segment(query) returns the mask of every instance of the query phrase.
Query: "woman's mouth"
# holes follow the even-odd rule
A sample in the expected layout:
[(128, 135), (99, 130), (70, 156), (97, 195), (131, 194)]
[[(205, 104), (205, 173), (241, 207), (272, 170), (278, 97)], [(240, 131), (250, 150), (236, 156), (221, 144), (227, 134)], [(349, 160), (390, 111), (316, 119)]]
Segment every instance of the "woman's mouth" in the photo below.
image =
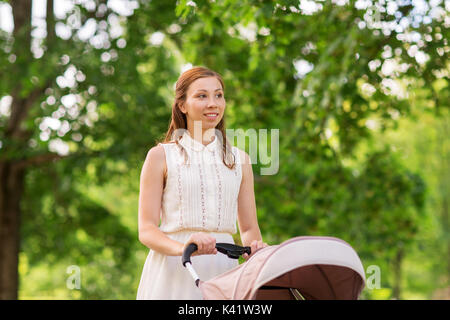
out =
[(218, 113), (208, 113), (204, 115), (206, 116), (206, 117), (211, 120), (215, 120), (218, 116)]

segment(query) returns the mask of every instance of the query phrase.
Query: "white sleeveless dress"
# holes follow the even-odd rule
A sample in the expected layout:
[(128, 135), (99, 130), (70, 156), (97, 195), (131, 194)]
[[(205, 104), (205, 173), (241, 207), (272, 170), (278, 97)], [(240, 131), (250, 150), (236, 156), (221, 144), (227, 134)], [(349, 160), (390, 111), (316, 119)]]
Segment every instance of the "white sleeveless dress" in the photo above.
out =
[[(236, 233), (237, 205), (238, 195), (242, 178), (241, 160), (238, 147), (231, 146), (235, 158), (236, 166), (232, 170), (225, 166), (222, 160), (222, 152), (217, 137), (206, 146), (192, 138), (186, 129), (179, 141), (189, 155), (186, 163), (179, 146), (175, 143), (160, 144), (164, 147), (167, 167), (167, 179), (162, 198), (160, 230), (172, 239), (184, 243), (193, 232), (207, 232), (216, 238), (216, 242), (234, 243), (232, 234)], [(153, 250), (150, 250), (144, 265), (137, 293), (137, 300), (160, 299), (169, 300), (202, 299), (201, 292), (196, 286), (189, 272), (182, 265), (180, 256), (167, 256)], [(192, 264), (201, 280), (207, 280), (238, 265), (238, 261), (227, 257), (220, 253), (214, 255), (199, 255), (191, 258)]]

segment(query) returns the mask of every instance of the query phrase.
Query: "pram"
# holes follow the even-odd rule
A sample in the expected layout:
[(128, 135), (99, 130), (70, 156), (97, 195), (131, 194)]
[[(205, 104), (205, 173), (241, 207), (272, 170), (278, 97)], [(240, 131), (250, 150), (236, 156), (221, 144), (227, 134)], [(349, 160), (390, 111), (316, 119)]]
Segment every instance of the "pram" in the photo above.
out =
[[(197, 250), (197, 246), (193, 243), (186, 247), (182, 257), (182, 263), (190, 272), (196, 284), (200, 289), (204, 300), (352, 300), (357, 300), (365, 285), (365, 273), (360, 259), (355, 251), (347, 242), (334, 237), (300, 236), (288, 240), (278, 245), (269, 246), (259, 250), (245, 262), (226, 272), (206, 281), (201, 281), (190, 261), (190, 256)], [(250, 254), (250, 247), (243, 247), (231, 244), (221, 243), (216, 243), (217, 250), (231, 258), (236, 259), (245, 252)]]

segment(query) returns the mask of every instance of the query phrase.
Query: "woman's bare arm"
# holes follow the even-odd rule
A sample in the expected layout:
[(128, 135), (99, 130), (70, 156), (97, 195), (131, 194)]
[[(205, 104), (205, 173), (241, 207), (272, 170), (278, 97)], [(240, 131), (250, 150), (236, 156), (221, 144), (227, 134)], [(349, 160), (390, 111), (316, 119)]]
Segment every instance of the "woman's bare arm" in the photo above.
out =
[(257, 219), (257, 216), (255, 200), (253, 174), (251, 161), (249, 156), (245, 151), (239, 150), (242, 161), (242, 179), (238, 199), (238, 223), (241, 239), (244, 246), (250, 246), (254, 240), (258, 241), (262, 241), (262, 238)]
[(139, 207), (139, 216), (138, 220), (139, 236), (139, 241), (149, 248), (166, 255), (174, 256), (181, 255), (184, 244), (171, 239), (158, 228), (159, 224), (163, 190), (165, 163), (165, 154), (163, 146), (159, 145), (150, 149), (144, 162), (140, 178)]

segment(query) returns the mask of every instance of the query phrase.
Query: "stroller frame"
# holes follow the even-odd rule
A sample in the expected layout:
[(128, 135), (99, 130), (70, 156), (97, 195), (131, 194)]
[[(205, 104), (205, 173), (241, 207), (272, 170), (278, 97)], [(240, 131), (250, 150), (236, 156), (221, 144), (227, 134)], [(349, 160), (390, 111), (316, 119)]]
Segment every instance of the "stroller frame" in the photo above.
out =
[[(196, 284), (202, 292), (204, 299), (271, 299), (294, 299), (298, 300), (315, 299), (357, 299), (365, 285), (365, 275), (363, 266), (356, 252), (349, 244), (342, 240), (334, 237), (304, 236), (290, 239), (278, 245), (270, 246), (257, 251), (244, 263), (224, 273), (206, 281), (201, 281), (190, 260), (190, 256), (197, 250), (196, 244), (190, 244), (183, 253), (182, 260), (183, 265), (188, 269)], [(236, 260), (243, 253), (251, 253), (250, 247), (242, 247), (231, 244), (218, 243), (217, 250)]]

